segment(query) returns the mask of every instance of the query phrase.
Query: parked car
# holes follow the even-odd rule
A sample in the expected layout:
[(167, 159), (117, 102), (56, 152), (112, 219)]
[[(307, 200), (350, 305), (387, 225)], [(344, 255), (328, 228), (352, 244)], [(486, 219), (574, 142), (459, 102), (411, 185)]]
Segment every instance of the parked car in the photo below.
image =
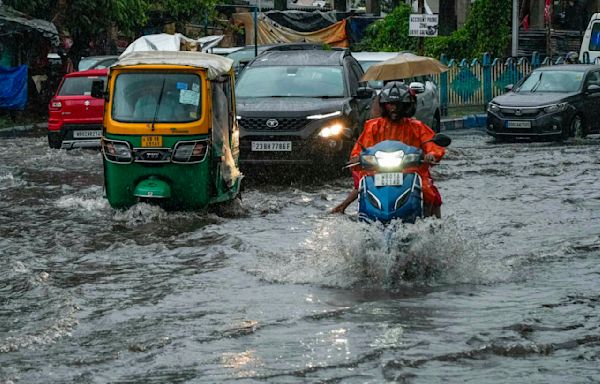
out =
[(305, 50), (283, 52), (277, 51), (265, 52), (248, 64), (242, 73), (236, 87), (238, 121), (240, 128), (240, 163), (245, 164), (321, 164), (337, 166), (346, 161), (353, 144), (353, 138), (357, 138), (362, 131), (364, 122), (368, 117), (369, 107), (374, 91), (359, 81), (364, 72), (354, 57), (346, 50)]
[[(408, 79), (402, 79), (417, 92), (417, 109), (414, 117), (426, 124), (436, 132), (440, 132), (441, 122), (441, 111), (437, 86), (430, 76), (420, 76)], [(353, 52), (352, 54), (360, 64), (365, 72), (373, 65), (392, 58), (402, 54), (404, 52)], [(375, 89), (379, 92), (383, 86), (383, 81), (368, 81), (369, 86)]]
[(533, 71), (515, 86), (508, 86), (509, 92), (496, 97), (489, 103), (487, 111), (487, 133), (499, 140), (514, 137), (526, 137), (530, 138), (541, 137), (562, 140), (571, 136), (582, 137), (589, 133), (600, 132), (600, 65), (572, 65), (558, 65), (539, 68)]
[(117, 61), (119, 56), (115, 55), (105, 55), (101, 56), (96, 56), (82, 57), (78, 65), (78, 71), (93, 69), (102, 69), (107, 68), (113, 64)]
[(222, 56), (226, 56), (232, 53), (240, 50), (244, 48), (245, 47), (212, 47), (208, 49), (208, 53), (214, 54)]
[(279, 44), (262, 45), (258, 46), (250, 45), (237, 50), (225, 56), (233, 60), (234, 60), (233, 66), (235, 73), (239, 74), (245, 65), (253, 59), (255, 58), (255, 53), (260, 54), (267, 51), (280, 51), (303, 50), (307, 50), (322, 49), (323, 45), (322, 44), (308, 43), (285, 43)]
[(50, 147), (54, 148), (99, 147), (101, 134), (104, 106), (104, 100), (91, 97), (92, 85), (93, 80), (103, 79), (106, 83), (108, 69), (96, 69), (69, 73), (64, 76), (55, 94), (50, 101), (49, 106), (48, 133), (48, 142)]

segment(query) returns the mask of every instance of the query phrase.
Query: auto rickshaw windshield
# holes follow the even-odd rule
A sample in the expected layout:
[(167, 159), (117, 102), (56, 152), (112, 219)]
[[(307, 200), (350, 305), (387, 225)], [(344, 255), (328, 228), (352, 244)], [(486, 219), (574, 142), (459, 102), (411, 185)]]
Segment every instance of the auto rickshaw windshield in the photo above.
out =
[(117, 121), (126, 122), (182, 123), (198, 120), (201, 116), (201, 77), (195, 74), (185, 73), (143, 72), (145, 73), (120, 73), (115, 80), (114, 93), (112, 101), (112, 118)]

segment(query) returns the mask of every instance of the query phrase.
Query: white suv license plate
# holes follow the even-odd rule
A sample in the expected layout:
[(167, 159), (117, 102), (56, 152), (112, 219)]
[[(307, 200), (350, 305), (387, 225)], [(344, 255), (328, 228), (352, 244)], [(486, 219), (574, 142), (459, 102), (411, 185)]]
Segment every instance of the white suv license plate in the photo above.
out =
[(507, 128), (531, 128), (531, 121), (507, 121)]
[(288, 151), (288, 152), (292, 150), (292, 141), (252, 141), (251, 146), (251, 151)]
[(378, 173), (374, 175), (374, 182), (376, 187), (389, 186), (399, 186), (403, 184), (403, 173), (395, 172), (393, 173)]
[(82, 130), (78, 131), (74, 131), (73, 133), (73, 137), (76, 138), (100, 138), (101, 136), (101, 130)]

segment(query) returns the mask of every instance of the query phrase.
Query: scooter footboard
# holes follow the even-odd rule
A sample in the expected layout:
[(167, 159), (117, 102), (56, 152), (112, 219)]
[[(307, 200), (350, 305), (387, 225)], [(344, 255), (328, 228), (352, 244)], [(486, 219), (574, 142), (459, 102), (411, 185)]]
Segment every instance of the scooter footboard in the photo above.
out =
[(376, 186), (374, 175), (364, 176), (361, 180), (359, 187), (359, 217), (371, 221), (380, 221), (385, 223), (397, 219), (407, 222), (414, 222), (417, 217), (421, 217), (423, 213), (422, 181), (420, 176), (416, 173), (405, 173), (403, 176), (402, 184), (396, 185)]

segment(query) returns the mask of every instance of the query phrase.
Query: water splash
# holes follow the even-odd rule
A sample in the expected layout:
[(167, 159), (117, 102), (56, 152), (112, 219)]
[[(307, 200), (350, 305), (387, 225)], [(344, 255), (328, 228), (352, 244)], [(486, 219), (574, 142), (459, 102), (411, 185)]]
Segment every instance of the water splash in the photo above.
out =
[(4, 174), (0, 174), (0, 190), (4, 190), (8, 189), (22, 186), (26, 184), (25, 181), (22, 180), (17, 177), (16, 179), (13, 174), (9, 172), (10, 173)]
[(479, 258), (474, 241), (467, 240), (453, 220), (449, 219), (444, 220), (424, 219), (414, 224), (392, 223), (386, 226), (379, 223), (369, 224), (354, 221), (340, 217), (331, 217), (321, 223), (298, 248), (287, 254), (262, 252), (254, 272), (266, 280), (316, 284), (344, 288), (358, 287), (371, 289), (378, 288), (393, 290), (401, 284), (470, 283), (480, 282), (485, 277), (480, 273), (486, 269), (479, 266)]

